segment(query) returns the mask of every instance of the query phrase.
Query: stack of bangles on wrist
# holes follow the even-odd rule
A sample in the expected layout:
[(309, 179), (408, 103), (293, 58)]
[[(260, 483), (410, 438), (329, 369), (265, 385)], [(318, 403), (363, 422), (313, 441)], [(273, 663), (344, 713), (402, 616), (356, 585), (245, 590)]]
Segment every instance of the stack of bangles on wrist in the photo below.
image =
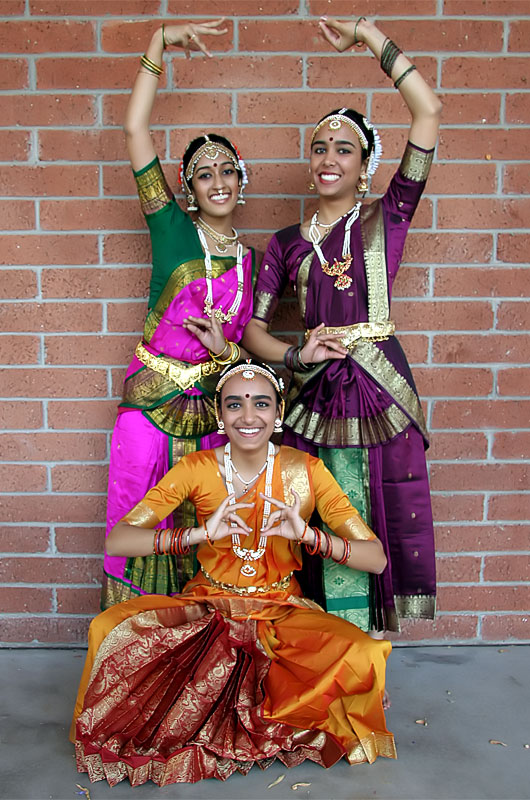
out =
[(163, 66), (158, 65), (150, 59), (149, 59), (145, 53), (140, 59), (141, 65), (148, 73), (155, 75), (158, 79), (163, 72)]
[(283, 357), (283, 361), (288, 370), (295, 372), (307, 372), (314, 368), (312, 364), (306, 364), (302, 359), (300, 355), (303, 346), (295, 346), (293, 345), (288, 348)]
[[(342, 537), (336, 537), (341, 539), (344, 546), (343, 556), (338, 560), (332, 556), (333, 546), (330, 534), (317, 528), (311, 528), (315, 536), (315, 541), (313, 546), (305, 544), (306, 549), (309, 555), (321, 554), (322, 558), (326, 559), (331, 558), (340, 565), (346, 564), (350, 557), (351, 553), (351, 541)], [(308, 528), (307, 522), (304, 532), (299, 542), (302, 543)]]
[(239, 346), (233, 342), (229, 341), (225, 339), (225, 346), (221, 352), (215, 355), (212, 351), (208, 350), (210, 356), (214, 362), (221, 366), (225, 366), (240, 360), (241, 352)]
[[(158, 529), (155, 531), (153, 543), (153, 554), (160, 555), (187, 555), (190, 551), (190, 541), (192, 526), (185, 528), (176, 528)], [(185, 537), (185, 544), (182, 543)]]
[[(383, 44), (380, 60), (380, 64), (382, 69), (389, 78), (391, 78), (391, 73), (394, 66), (395, 62), (402, 51), (393, 41), (388, 38), (386, 38)], [(417, 69), (415, 65), (411, 65), (397, 78), (394, 84), (395, 88), (397, 89), (409, 74)]]

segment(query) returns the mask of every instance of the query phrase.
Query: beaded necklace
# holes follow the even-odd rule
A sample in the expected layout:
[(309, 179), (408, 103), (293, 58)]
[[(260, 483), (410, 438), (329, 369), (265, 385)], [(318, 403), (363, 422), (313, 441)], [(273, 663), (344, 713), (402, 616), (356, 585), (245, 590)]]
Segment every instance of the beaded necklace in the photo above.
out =
[(350, 287), (353, 279), (348, 275), (345, 274), (351, 265), (353, 260), (351, 253), (351, 227), (358, 217), (360, 211), (361, 203), (358, 201), (351, 211), (347, 212), (350, 216), (346, 223), (343, 242), (342, 253), (342, 261), (338, 261), (336, 257), (332, 265), (326, 260), (319, 244), (321, 236), (317, 226), (319, 224), (323, 227), (332, 227), (340, 221), (343, 217), (328, 225), (320, 223), (318, 223), (318, 210), (312, 217), (309, 229), (309, 235), (320, 262), (322, 270), (327, 275), (336, 277), (334, 284), (334, 288), (342, 291)]
[(244, 283), (244, 277), (242, 264), (243, 258), (243, 249), (242, 244), (238, 241), (236, 255), (237, 291), (233, 303), (229, 310), (225, 314), (222, 310), (222, 306), (216, 309), (213, 308), (213, 286), (212, 281), (213, 275), (210, 251), (203, 230), (196, 225), (197, 233), (204, 251), (207, 289), (203, 312), (206, 316), (211, 317), (213, 312), (218, 320), (222, 323), (227, 322), (231, 322), (233, 317), (237, 314), (242, 300)]

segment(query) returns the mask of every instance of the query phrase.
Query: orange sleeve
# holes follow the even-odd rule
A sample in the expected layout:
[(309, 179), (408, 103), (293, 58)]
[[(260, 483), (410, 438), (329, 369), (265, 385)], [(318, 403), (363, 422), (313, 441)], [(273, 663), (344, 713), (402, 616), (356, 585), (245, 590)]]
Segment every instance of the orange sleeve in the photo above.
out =
[(356, 540), (369, 540), (377, 538), (373, 532), (361, 517), (331, 473), (321, 460), (311, 456), (309, 460), (309, 469), (317, 510), (323, 522), (336, 534), (345, 538)]

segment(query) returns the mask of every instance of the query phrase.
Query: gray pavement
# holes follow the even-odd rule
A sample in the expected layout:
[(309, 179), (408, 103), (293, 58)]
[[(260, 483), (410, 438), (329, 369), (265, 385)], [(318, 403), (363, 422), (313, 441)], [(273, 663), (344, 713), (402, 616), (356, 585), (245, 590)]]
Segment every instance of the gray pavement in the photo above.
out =
[[(530, 747), (530, 703), (529, 678), (530, 646), (438, 646), (434, 647), (395, 647), (389, 662), (388, 683), (393, 705), (388, 714), (388, 727), (396, 734), (398, 761), (380, 759), (373, 765), (349, 766), (342, 762), (327, 770), (307, 763), (289, 771), (276, 762), (265, 773), (255, 766), (246, 778), (236, 773), (226, 783), (210, 780), (193, 785), (175, 784), (161, 789), (151, 783), (133, 789), (124, 781), (112, 789), (104, 782), (90, 784), (86, 775), (76, 773), (72, 747), (67, 738), (72, 706), (84, 657), (82, 650), (52, 649), (0, 649), (0, 798), (7, 800), (85, 800), (76, 785), (88, 788), (91, 800), (131, 798), (174, 798), (200, 800), (283, 800), (301, 798), (320, 800), (519, 800), (530, 799)], [(272, 789), (266, 787), (282, 774), (286, 777)], [(309, 787), (291, 788), (297, 782), (311, 783)], [(419, 719), (427, 720), (426, 726), (415, 723)], [(489, 740), (506, 744), (490, 744)]]

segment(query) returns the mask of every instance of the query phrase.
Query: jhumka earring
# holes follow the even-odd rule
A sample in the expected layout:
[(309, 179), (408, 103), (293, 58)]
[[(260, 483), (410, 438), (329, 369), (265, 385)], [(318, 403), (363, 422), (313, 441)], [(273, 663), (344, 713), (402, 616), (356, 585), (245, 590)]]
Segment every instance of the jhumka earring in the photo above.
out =
[(240, 183), (239, 188), (238, 196), (236, 204), (239, 205), (245, 205), (246, 203), (244, 196), (243, 197), (244, 185)]
[(357, 188), (358, 192), (364, 196), (368, 190), (368, 175), (365, 173), (361, 173), (359, 177), (359, 182), (358, 180)]
[(225, 433), (225, 425), (223, 421), (219, 419), (217, 419), (217, 423), (218, 427), (217, 433), (220, 435), (224, 435)]
[(197, 211), (198, 209), (197, 201), (193, 193), (191, 193), (187, 195), (187, 211)]
[(274, 431), (275, 433), (283, 431), (282, 430), (282, 419), (278, 418), (275, 419), (274, 427)]
[(316, 187), (313, 181), (311, 181), (308, 186), (308, 190), (310, 191), (314, 191)]

